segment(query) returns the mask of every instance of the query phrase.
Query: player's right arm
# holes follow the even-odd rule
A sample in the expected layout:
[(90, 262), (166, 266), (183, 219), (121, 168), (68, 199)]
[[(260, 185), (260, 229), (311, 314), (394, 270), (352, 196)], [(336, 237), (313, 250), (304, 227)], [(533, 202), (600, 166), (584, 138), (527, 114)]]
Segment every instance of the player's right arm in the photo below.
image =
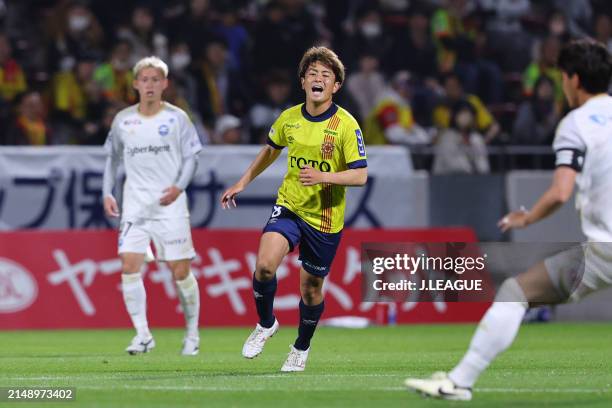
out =
[(252, 181), (276, 160), (281, 153), (281, 149), (277, 149), (269, 145), (265, 145), (238, 182), (224, 192), (221, 199), (222, 208), (236, 207), (235, 197), (246, 188), (247, 185)]
[(103, 204), (106, 215), (110, 217), (119, 217), (119, 207), (112, 193), (116, 178), (117, 170), (122, 157), (122, 144), (118, 133), (116, 130), (116, 119), (115, 117), (106, 141), (104, 147), (108, 154), (105, 165), (103, 177)]
[(236, 206), (235, 197), (246, 188), (247, 185), (252, 181), (276, 160), (280, 154), (282, 149), (288, 145), (284, 133), (284, 112), (277, 119), (271, 127), (268, 136), (267, 145), (265, 145), (237, 183), (225, 191), (221, 197), (221, 204), (224, 209)]

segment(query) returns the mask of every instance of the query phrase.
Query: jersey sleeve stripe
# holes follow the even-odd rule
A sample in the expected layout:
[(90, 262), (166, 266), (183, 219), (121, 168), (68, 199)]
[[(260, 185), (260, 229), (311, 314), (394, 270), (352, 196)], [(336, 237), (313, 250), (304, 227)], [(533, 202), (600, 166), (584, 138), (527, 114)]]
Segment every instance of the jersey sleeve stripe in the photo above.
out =
[(266, 143), (270, 146), (274, 148), (274, 149), (281, 150), (285, 147), (283, 146), (278, 145), (272, 141), (270, 137), (268, 137)]
[(364, 168), (367, 167), (367, 160), (363, 159), (359, 160), (358, 160), (348, 163), (347, 162), (347, 167), (350, 169)]

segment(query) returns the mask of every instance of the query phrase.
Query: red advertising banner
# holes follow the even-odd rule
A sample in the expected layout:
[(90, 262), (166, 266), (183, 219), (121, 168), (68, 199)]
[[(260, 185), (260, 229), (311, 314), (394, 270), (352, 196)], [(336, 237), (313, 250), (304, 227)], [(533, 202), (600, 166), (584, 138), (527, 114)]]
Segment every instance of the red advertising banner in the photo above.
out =
[[(116, 231), (72, 231), (57, 232), (28, 231), (0, 233), (0, 329), (92, 328), (113, 327), (130, 327), (130, 321), (124, 306), (120, 289), (121, 263), (116, 253)], [(192, 264), (192, 270), (198, 280), (201, 294), (201, 326), (251, 326), (257, 321), (251, 282), (260, 235), (258, 230), (193, 230), (193, 237), (198, 255)], [(475, 242), (476, 238), (472, 230), (463, 228), (436, 228), (408, 230), (346, 230), (325, 287), (326, 308), (324, 317), (357, 316), (380, 322), (385, 305), (361, 302), (361, 277), (360, 246), (363, 242)], [(163, 263), (148, 263), (144, 278), (147, 294), (149, 321), (152, 327), (183, 327), (183, 318), (171, 273)], [(489, 305), (482, 303), (409, 302), (397, 305), (397, 323), (464, 322), (477, 321)], [(288, 255), (277, 272), (278, 288), (275, 303), (275, 313), (282, 324), (298, 324), (299, 272), (298, 250)]]

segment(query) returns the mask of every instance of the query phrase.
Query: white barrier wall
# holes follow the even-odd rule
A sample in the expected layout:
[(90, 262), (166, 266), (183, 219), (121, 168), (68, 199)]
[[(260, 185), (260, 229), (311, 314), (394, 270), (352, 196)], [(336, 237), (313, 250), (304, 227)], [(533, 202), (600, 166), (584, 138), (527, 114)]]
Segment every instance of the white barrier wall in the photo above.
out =
[[(100, 198), (105, 155), (101, 147), (52, 146), (48, 147), (0, 147), (0, 230), (11, 230), (25, 228), (54, 229), (79, 228), (106, 228), (112, 225), (104, 216)], [(236, 181), (261, 149), (257, 146), (206, 146), (200, 156), (198, 172), (188, 190), (193, 225), (197, 227), (218, 228), (261, 228), (267, 219), (286, 168), (286, 152), (238, 198), (239, 208), (230, 212), (222, 211), (218, 203), (221, 192)], [(408, 151), (400, 147), (373, 147), (368, 149), (369, 184), (362, 188), (348, 188), (347, 200), (346, 225), (356, 228), (389, 227), (424, 227), (429, 223), (427, 173), (414, 173)]]

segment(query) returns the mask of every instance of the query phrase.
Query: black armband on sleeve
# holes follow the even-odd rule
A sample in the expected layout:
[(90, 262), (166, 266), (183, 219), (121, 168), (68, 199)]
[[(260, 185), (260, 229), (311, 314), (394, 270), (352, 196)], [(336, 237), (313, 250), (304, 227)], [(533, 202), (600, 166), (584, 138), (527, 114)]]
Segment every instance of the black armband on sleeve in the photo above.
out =
[(556, 151), (556, 158), (555, 167), (566, 166), (571, 168), (579, 172), (582, 170), (584, 164), (585, 156), (585, 152), (581, 150), (570, 148), (561, 148)]

